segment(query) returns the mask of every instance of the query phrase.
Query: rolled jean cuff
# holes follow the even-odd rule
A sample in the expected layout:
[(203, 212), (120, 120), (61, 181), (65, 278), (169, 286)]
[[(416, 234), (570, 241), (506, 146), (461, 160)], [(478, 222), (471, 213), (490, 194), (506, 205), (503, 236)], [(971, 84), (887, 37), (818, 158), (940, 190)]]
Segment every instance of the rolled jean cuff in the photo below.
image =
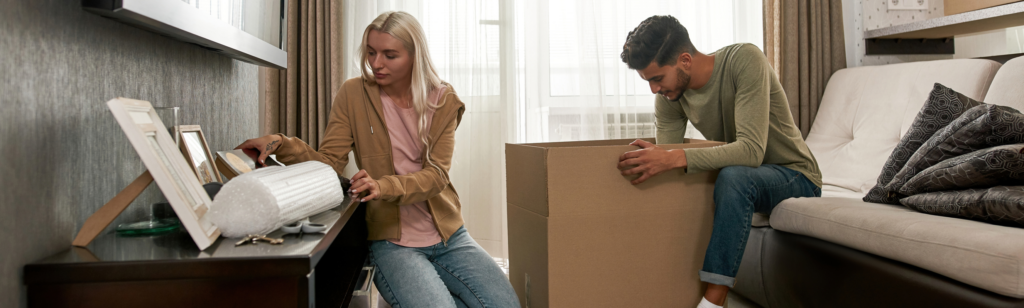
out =
[(735, 278), (726, 276), (719, 274), (702, 271), (699, 271), (699, 277), (701, 281), (714, 284), (726, 286), (732, 288), (735, 283)]

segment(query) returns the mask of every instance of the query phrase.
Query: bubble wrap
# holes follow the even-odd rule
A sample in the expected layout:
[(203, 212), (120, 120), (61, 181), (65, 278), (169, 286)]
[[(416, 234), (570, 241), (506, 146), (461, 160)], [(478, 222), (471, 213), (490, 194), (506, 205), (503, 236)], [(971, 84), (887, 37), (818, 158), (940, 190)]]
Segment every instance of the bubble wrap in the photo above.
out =
[(266, 234), (282, 226), (340, 205), (344, 196), (337, 173), (328, 165), (315, 161), (310, 161), (283, 167), (272, 166), (263, 168), (238, 176), (224, 185), (213, 201), (208, 214), (211, 222), (217, 226), (224, 237), (242, 237), (252, 234)]

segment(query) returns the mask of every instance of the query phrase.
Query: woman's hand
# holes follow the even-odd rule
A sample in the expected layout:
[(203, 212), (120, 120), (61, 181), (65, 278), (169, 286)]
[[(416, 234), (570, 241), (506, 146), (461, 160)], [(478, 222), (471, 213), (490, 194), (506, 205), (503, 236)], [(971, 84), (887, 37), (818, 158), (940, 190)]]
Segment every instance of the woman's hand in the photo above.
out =
[(356, 173), (351, 180), (351, 188), (349, 192), (355, 197), (359, 195), (363, 192), (368, 192), (368, 194), (361, 199), (360, 202), (364, 202), (376, 199), (380, 196), (380, 188), (378, 182), (370, 177), (365, 169)]
[(280, 147), (282, 142), (281, 137), (277, 135), (268, 135), (261, 137), (247, 140), (234, 149), (241, 149), (251, 156), (256, 153), (260, 153), (257, 157), (256, 162), (261, 166), (265, 166), (265, 159)]

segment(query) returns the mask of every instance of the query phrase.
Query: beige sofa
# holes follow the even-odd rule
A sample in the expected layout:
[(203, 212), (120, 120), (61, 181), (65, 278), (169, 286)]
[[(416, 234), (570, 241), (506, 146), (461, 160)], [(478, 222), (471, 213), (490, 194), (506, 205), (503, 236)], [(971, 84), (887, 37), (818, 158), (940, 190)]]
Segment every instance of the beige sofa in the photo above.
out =
[(991, 60), (973, 59), (947, 60), (852, 68), (839, 71), (831, 77), (807, 142), (822, 170), (824, 185), (822, 198), (800, 198), (785, 200), (770, 214), (770, 228), (755, 228), (748, 244), (736, 291), (762, 305), (774, 307), (795, 306), (885, 306), (906, 303), (916, 306), (927, 303), (943, 306), (1024, 306), (1024, 229), (916, 212), (901, 206), (863, 202), (862, 198), (875, 183), (883, 164), (913, 121), (935, 83), (940, 83), (977, 100), (1024, 110), (1024, 56), (1001, 64)]

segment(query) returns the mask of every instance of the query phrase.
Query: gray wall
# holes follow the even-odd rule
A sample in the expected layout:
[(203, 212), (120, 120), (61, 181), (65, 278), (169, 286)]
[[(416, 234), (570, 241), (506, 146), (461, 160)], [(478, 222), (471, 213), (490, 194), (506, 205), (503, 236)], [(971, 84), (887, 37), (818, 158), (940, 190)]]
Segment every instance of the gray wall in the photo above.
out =
[[(213, 150), (230, 149), (242, 141), (257, 135), (257, 67), (222, 56), (195, 46), (139, 29), (83, 11), (76, 0), (0, 0), (0, 154), (4, 163), (0, 163), (0, 307), (25, 307), (25, 289), (21, 283), (23, 265), (67, 249), (84, 220), (144, 170), (142, 163), (106, 107), (105, 102), (118, 96), (147, 100), (158, 106), (181, 106), (180, 123), (201, 125)], [(114, 224), (144, 218), (146, 205), (163, 198), (152, 184), (147, 190)]]

